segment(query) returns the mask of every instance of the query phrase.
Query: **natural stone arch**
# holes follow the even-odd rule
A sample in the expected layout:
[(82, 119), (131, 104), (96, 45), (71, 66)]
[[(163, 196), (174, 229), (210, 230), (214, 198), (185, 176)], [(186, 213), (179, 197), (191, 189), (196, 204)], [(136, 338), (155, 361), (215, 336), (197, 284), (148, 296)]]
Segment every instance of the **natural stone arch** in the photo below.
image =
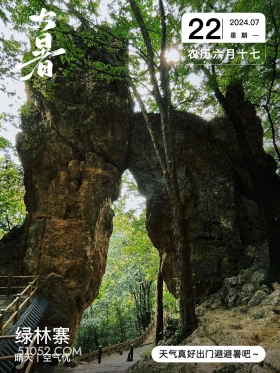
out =
[[(68, 78), (57, 76), (53, 101), (47, 101), (30, 86), (28, 90), (28, 108), (22, 118), (22, 133), (18, 135), (17, 147), (25, 170), (26, 204), (28, 213), (25, 267), (27, 273), (42, 275), (41, 290), (52, 301), (44, 321), (47, 325), (70, 327), (72, 339), (85, 308), (94, 300), (97, 295), (105, 269), (109, 239), (112, 231), (112, 201), (118, 197), (122, 172), (128, 167), (136, 179), (140, 191), (147, 198), (147, 229), (152, 242), (161, 252), (163, 259), (163, 275), (170, 291), (176, 293), (176, 259), (172, 233), (171, 215), (166, 194), (164, 180), (141, 115), (133, 113), (128, 88), (123, 81), (106, 82), (98, 80), (88, 73), (82, 71)], [(173, 112), (173, 134), (180, 188), (188, 222), (197, 297), (220, 287), (224, 278), (237, 274), (240, 258), (244, 257), (245, 248), (253, 244), (257, 247), (266, 243), (266, 234), (261, 214), (257, 204), (251, 198), (252, 185), (232, 128), (224, 118), (209, 123), (197, 116), (181, 112)], [(241, 97), (238, 109), (247, 119), (244, 123), (250, 136), (250, 142), (256, 159), (274, 173), (274, 164), (271, 157), (265, 154), (260, 139), (262, 135), (261, 125), (253, 106)], [(151, 119), (159, 131), (159, 116), (151, 113)]]

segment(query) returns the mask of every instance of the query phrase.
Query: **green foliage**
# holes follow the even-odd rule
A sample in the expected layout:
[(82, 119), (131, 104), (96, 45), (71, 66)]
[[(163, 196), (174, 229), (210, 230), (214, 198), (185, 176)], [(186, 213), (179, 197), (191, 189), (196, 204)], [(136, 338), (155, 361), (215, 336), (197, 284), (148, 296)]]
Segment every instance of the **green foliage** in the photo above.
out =
[[(158, 109), (152, 94), (152, 89), (147, 69), (147, 54), (139, 27), (127, 1), (113, 0), (107, 10), (112, 22), (100, 21), (99, 1), (88, 1), (72, 0), (67, 2), (36, 0), (25, 2), (19, 0), (5, 1), (0, 4), (0, 18), (6, 23), (11, 22), (14, 28), (27, 33), (34, 46), (35, 32), (30, 29), (31, 22), (28, 16), (39, 13), (42, 7), (57, 13), (56, 28), (51, 31), (54, 38), (55, 47), (60, 47), (66, 49), (66, 54), (56, 58), (61, 59), (61, 65), (58, 69), (57, 74), (69, 75), (73, 70), (85, 67), (99, 78), (111, 80), (131, 76), (139, 88), (144, 88), (142, 97), (150, 111), (156, 112)], [(232, 82), (241, 81), (245, 88), (246, 97), (256, 105), (258, 113), (262, 118), (267, 142), (271, 140), (274, 131), (275, 141), (279, 142), (279, 118), (280, 92), (279, 88), (280, 12), (280, 2), (276, 0), (245, 1), (211, 0), (202, 0), (178, 1), (172, 0), (165, 3), (167, 23), (167, 48), (181, 47), (182, 61), (170, 67), (169, 71), (173, 105), (179, 110), (186, 110), (213, 118), (221, 110), (214, 95), (212, 82), (210, 76), (211, 65), (189, 65), (185, 63), (190, 44), (181, 46), (181, 16), (186, 12), (261, 12), (265, 14), (267, 23), (266, 61), (257, 67), (246, 64), (234, 65), (230, 62), (216, 67), (218, 82), (223, 92)], [(162, 33), (158, 3), (146, 0), (138, 4), (149, 31), (154, 52), (154, 66), (158, 69)], [(0, 47), (3, 60), (0, 70), (0, 78), (9, 75), (22, 46), (14, 39), (7, 40), (4, 36), (0, 40)], [(52, 99), (51, 87), (45, 87), (46, 82), (39, 78), (35, 85), (48, 99)], [(102, 52), (98, 55), (91, 53), (95, 48)], [(129, 53), (125, 53), (125, 48), (129, 48)]]
[(9, 144), (8, 140), (1, 136), (0, 137), (0, 149), (3, 150), (7, 148)]
[(176, 345), (181, 344), (182, 340), (180, 332), (180, 320), (176, 318), (173, 318), (169, 317), (166, 323), (166, 325), (164, 331), (164, 340), (160, 342), (163, 345)]
[[(11, 156), (12, 151), (14, 150), (9, 142), (5, 137), (0, 135), (0, 211), (0, 238), (14, 226), (17, 225), (22, 224), (25, 217), (25, 207), (23, 199), (25, 192), (23, 182), (23, 170), (21, 166), (12, 161)], [(0, 129), (4, 129), (0, 124)]]
[[(16, 80), (18, 78), (19, 74), (16, 72), (14, 70), (15, 65), (20, 62), (19, 56), (25, 43), (21, 43), (12, 36), (6, 36), (9, 34), (0, 33), (0, 82), (4, 81), (4, 79)], [(0, 4), (0, 22), (5, 25), (3, 26), (7, 28), (11, 20), (10, 16), (13, 9), (13, 5), (8, 0), (2, 0)], [(5, 93), (9, 96), (14, 96), (16, 91), (8, 91), (5, 83), (0, 85), (0, 90)]]
[[(149, 324), (154, 315), (155, 303), (155, 284), (158, 266), (158, 252), (152, 245), (147, 235), (145, 224), (145, 214), (144, 201), (137, 201), (136, 184), (127, 174), (123, 178), (122, 196), (114, 205), (115, 216), (114, 221), (114, 230), (110, 242), (106, 270), (98, 297), (90, 308), (85, 311), (76, 340), (76, 345), (82, 348), (83, 353), (96, 348), (100, 345), (105, 346), (109, 344), (113, 344), (137, 337), (148, 325), (143, 325), (143, 316)], [(150, 288), (150, 294), (143, 298), (143, 287)]]
[[(126, 172), (123, 177), (122, 196), (114, 205), (115, 216), (114, 221), (114, 230), (110, 242), (106, 270), (99, 293), (98, 297), (89, 309), (85, 310), (76, 339), (75, 345), (82, 348), (83, 353), (96, 349), (100, 345), (105, 346), (135, 338), (141, 334), (154, 317), (155, 303), (155, 282), (157, 275), (159, 259), (157, 250), (152, 245), (147, 235), (145, 224), (145, 204), (143, 199), (139, 201), (139, 197), (134, 180)], [(174, 298), (165, 289), (164, 302), (167, 310), (174, 309)], [(144, 285), (147, 291), (147, 285), (151, 285), (149, 299), (140, 298), (140, 293)], [(147, 324), (143, 326), (143, 316), (151, 316), (148, 322), (146, 317)]]
[[(143, 199), (139, 201), (139, 197), (135, 183), (129, 174), (125, 173), (123, 177), (122, 196), (114, 205), (114, 230), (110, 242), (106, 270), (99, 293), (98, 297), (89, 309), (84, 313), (75, 343), (77, 347), (81, 347), (84, 353), (95, 349), (100, 345), (105, 346), (135, 338), (141, 334), (154, 317), (155, 303), (155, 282), (157, 275), (159, 259), (157, 250), (152, 245), (147, 235), (145, 224), (145, 203)], [(176, 306), (176, 301), (170, 293), (165, 289), (164, 294), (164, 304), (166, 310), (174, 310)], [(150, 294), (144, 301), (143, 294), (143, 287), (147, 290), (150, 284)], [(147, 321), (146, 325), (142, 321)]]
[[(262, 118), (262, 122), (264, 129), (265, 146), (269, 147), (272, 139), (274, 142), (274, 150), (270, 153), (275, 157), (276, 161), (280, 162), (279, 152), (280, 130), (279, 126), (280, 94), (279, 86), (280, 74), (279, 66), (280, 54), (280, 2), (277, 0), (261, 0), (259, 1), (241, 1), (230, 3), (226, 1), (219, 1), (219, 5), (230, 6), (226, 11), (237, 12), (258, 12), (263, 13), (266, 17), (266, 29), (267, 41), (265, 45), (258, 45), (258, 49), (265, 49), (266, 58), (263, 64), (255, 65), (244, 64), (234, 65), (231, 63), (216, 66), (216, 73), (219, 86), (224, 93), (226, 88), (232, 84), (240, 81), (244, 86), (246, 98), (255, 104), (258, 115)], [(204, 75), (203, 81), (206, 92), (213, 92), (213, 85), (210, 76), (210, 67), (203, 67)], [(278, 154), (275, 152), (278, 147)]]
[(0, 158), (0, 237), (1, 237), (10, 230), (13, 226), (17, 225), (22, 224), (25, 217), (25, 206), (23, 200), (24, 195), (23, 176), (23, 171), (21, 167), (13, 162), (10, 158), (8, 154), (6, 154)]
[(151, 346), (150, 348), (143, 353), (141, 355), (141, 359), (143, 359), (145, 361), (151, 360), (151, 357), (152, 351), (154, 347), (155, 346)]
[(33, 104), (29, 101), (26, 102), (26, 103), (21, 106), (20, 110), (22, 115), (25, 115), (23, 116), (27, 117), (33, 114), (35, 110), (34, 109)]
[(178, 309), (178, 299), (174, 298), (174, 297), (168, 290), (166, 285), (164, 283), (163, 290), (163, 308), (165, 312), (170, 313), (176, 313)]

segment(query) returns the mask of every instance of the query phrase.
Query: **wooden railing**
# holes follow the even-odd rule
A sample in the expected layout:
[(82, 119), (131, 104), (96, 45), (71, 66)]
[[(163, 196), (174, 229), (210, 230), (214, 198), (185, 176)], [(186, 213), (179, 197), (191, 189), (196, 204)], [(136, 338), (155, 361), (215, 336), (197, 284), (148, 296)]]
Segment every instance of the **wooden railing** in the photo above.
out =
[[(0, 279), (4, 279), (7, 278), (7, 287), (0, 287), (0, 289), (6, 289), (6, 295), (10, 297), (12, 289), (20, 289), (25, 288), (22, 292), (17, 294), (14, 300), (4, 309), (0, 309), (0, 336), (4, 334), (8, 326), (12, 323), (17, 321), (20, 312), (25, 306), (29, 306), (32, 297), (38, 289), (39, 283), (39, 276), (0, 276)], [(34, 279), (26, 286), (12, 286), (12, 279)], [(4, 316), (9, 312), (13, 312), (12, 314), (6, 322), (4, 322)]]
[(30, 354), (31, 348), (35, 345), (37, 337), (35, 333), (31, 342), (29, 345), (27, 350), (26, 355), (22, 355), (24, 356), (28, 356), (29, 358), (29, 363), (23, 362), (16, 366), (15, 371), (17, 373), (27, 373), (34, 372), (35, 366), (36, 364), (37, 354), (33, 355)]
[[(28, 357), (28, 361), (26, 362), (22, 362), (15, 367), (15, 372), (18, 373), (29, 373), (34, 372), (35, 367), (36, 365), (36, 361), (37, 355), (31, 355), (30, 352), (31, 349), (34, 345), (36, 341), (36, 333), (32, 333), (33, 337), (31, 342), (27, 348), (26, 354), (21, 356), (23, 359), (27, 357)], [(14, 355), (11, 355), (7, 356), (0, 356), (0, 361), (15, 360), (16, 356)], [(11, 335), (7, 336), (0, 336), (0, 340), (7, 339), (14, 339), (18, 336), (16, 335)]]
[[(132, 343), (134, 347), (137, 347), (141, 345), (147, 337), (150, 332), (155, 326), (155, 321), (154, 319), (140, 337), (137, 338), (132, 340), (128, 340), (125, 342), (120, 343), (113, 345), (109, 345), (106, 347), (102, 348), (102, 354), (106, 354), (109, 355), (113, 352), (124, 350), (128, 349)], [(86, 354), (78, 356), (73, 358), (72, 361), (87, 360), (93, 360), (97, 358), (98, 357), (99, 349), (90, 352)], [(166, 313), (164, 316), (164, 324), (166, 321), (168, 316)]]

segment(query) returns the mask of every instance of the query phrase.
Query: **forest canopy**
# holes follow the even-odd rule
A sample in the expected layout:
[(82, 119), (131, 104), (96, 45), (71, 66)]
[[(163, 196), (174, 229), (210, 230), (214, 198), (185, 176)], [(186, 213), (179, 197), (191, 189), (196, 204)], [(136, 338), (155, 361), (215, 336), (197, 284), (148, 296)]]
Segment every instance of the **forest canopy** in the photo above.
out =
[[(24, 1), (15, 0), (11, 1), (2, 1), (0, 5), (0, 17), (2, 22), (30, 38), (33, 43), (37, 33), (31, 28), (32, 23), (28, 16), (39, 14), (43, 7), (56, 13), (56, 28), (52, 31), (58, 46), (64, 48), (67, 53), (60, 58), (69, 62), (69, 69), (73, 69), (78, 65), (85, 64), (98, 73), (99, 77), (111, 78), (128, 75), (132, 77), (150, 111), (158, 111), (153, 95), (153, 88), (149, 80), (147, 65), (147, 56), (141, 33), (129, 1), (100, 2), (96, 1), (44, 1), (40, 0)], [(213, 117), (220, 109), (214, 95), (211, 65), (186, 64), (190, 46), (181, 43), (181, 16), (187, 12), (262, 12), (266, 17), (267, 29), (266, 58), (263, 64), (253, 66), (248, 64), (227, 64), (216, 65), (216, 75), (219, 86), (223, 92), (232, 82), (240, 81), (244, 86), (246, 97), (254, 103), (263, 121), (267, 150), (272, 153), (278, 162), (280, 158), (279, 151), (279, 53), (280, 33), (279, 29), (280, 5), (278, 0), (246, 1), (169, 1), (165, 4), (166, 28), (166, 49), (177, 48), (181, 54), (181, 61), (173, 66), (168, 72), (172, 88), (172, 105), (178, 109), (199, 113)], [(18, 79), (20, 73), (12, 68), (19, 62), (23, 46), (13, 37), (8, 37), (2, 33), (0, 40), (0, 51), (1, 59), (0, 78), (3, 82), (5, 77)], [(161, 44), (161, 22), (157, 3), (152, 1), (143, 1), (139, 6), (149, 30), (155, 57), (155, 64), (159, 63)], [(129, 48), (129, 57), (128, 70), (120, 66), (117, 57), (110, 67), (99, 61), (86, 61), (86, 48), (102, 47), (112, 51), (124, 46)], [(112, 36), (116, 42), (115, 46), (111, 44)]]

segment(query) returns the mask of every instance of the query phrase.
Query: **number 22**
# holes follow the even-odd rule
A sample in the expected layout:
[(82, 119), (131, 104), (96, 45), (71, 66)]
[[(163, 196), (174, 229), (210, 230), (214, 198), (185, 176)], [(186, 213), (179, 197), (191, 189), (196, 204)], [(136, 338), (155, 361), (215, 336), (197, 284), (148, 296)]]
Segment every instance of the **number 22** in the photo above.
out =
[[(207, 21), (206, 26), (210, 26), (211, 23), (214, 22), (216, 23), (216, 27), (215, 27), (206, 35), (206, 39), (219, 39), (222, 37), (218, 36), (214, 36), (213, 33), (214, 33), (218, 30), (219, 30), (221, 24), (219, 19), (213, 18), (212, 18)], [(189, 39), (203, 39), (203, 36), (194, 35), (197, 34), (203, 27), (203, 21), (199, 18), (194, 18), (189, 22), (189, 26), (193, 26), (194, 23), (198, 21), (199, 25), (196, 30), (195, 30), (190, 34)]]

